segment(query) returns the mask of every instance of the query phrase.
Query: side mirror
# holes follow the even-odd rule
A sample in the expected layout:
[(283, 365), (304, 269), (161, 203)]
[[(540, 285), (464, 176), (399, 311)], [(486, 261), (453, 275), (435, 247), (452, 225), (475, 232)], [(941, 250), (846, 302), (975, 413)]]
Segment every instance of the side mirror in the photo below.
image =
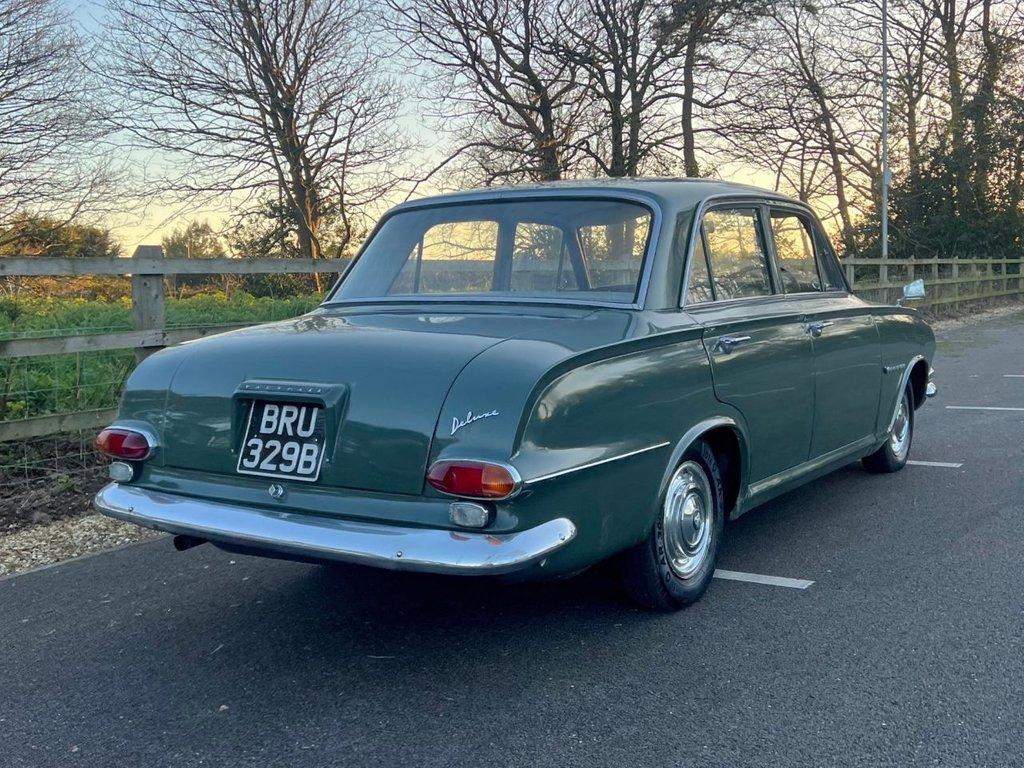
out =
[(900, 304), (906, 301), (922, 299), (926, 297), (926, 289), (923, 279), (917, 279), (903, 286), (902, 291), (902, 297)]

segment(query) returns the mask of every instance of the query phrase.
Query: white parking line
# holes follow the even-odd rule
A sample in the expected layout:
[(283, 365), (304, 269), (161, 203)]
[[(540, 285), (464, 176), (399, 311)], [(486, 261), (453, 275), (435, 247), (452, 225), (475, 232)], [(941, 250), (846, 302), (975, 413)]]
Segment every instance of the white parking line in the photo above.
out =
[(1008, 407), (986, 406), (952, 406), (948, 405), (944, 408), (954, 410), (972, 410), (995, 411), (1010, 411), (1019, 412), (1024, 411), (1024, 407)]
[(813, 585), (813, 581), (733, 571), (717, 569), (713, 574), (715, 578), (791, 588), (804, 590)]
[(963, 463), (942, 462), (915, 460), (909, 460), (905, 462), (909, 465), (945, 468), (959, 468), (963, 466)]
[(1008, 378), (1024, 378), (1024, 374), (1004, 374), (1003, 377)]

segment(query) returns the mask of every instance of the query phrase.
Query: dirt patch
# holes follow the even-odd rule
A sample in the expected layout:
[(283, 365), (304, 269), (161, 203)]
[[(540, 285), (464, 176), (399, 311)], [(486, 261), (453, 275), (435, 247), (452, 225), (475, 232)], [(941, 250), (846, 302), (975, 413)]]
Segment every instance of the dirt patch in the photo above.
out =
[(93, 495), (106, 483), (108, 460), (95, 451), (91, 444), (92, 434), (77, 433), (66, 435), (26, 440), (0, 444), (0, 535), (12, 533), (36, 525), (43, 525), (89, 513)]
[(37, 525), (46, 525), (57, 521), (90, 513), (92, 497), (107, 481), (102, 470), (98, 467), (96, 473), (76, 476), (59, 476), (46, 480), (0, 486), (0, 535), (9, 534)]

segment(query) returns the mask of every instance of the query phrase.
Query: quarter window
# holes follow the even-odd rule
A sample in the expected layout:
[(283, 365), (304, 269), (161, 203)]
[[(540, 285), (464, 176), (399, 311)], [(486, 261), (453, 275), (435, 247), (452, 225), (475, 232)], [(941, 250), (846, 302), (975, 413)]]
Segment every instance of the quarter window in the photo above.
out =
[(706, 252), (703, 243), (703, 238), (699, 232), (693, 253), (693, 261), (690, 272), (689, 285), (687, 295), (687, 303), (693, 304), (714, 301), (714, 296), (711, 286), (707, 263)]
[(771, 215), (771, 226), (782, 290), (786, 293), (816, 292), (822, 289), (811, 234), (803, 218), (793, 213), (772, 210)]
[(760, 230), (758, 210), (753, 207), (711, 211), (704, 216), (703, 227), (715, 298), (719, 300), (770, 295), (772, 291)]

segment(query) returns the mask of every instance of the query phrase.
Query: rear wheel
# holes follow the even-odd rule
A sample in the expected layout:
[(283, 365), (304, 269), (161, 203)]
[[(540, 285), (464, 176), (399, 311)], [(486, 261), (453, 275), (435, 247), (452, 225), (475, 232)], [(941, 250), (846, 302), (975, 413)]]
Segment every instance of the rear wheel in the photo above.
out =
[(631, 597), (644, 607), (662, 611), (673, 611), (685, 607), (700, 598), (713, 575), (724, 526), (723, 496), (721, 474), (714, 453), (702, 440), (689, 450), (672, 475), (661, 501), (658, 517), (647, 539), (621, 556), (623, 582)]
[(885, 442), (873, 453), (861, 460), (865, 469), (874, 473), (890, 473), (898, 471), (904, 467), (908, 459), (913, 437), (914, 413), (909, 385), (903, 393), (892, 428)]

